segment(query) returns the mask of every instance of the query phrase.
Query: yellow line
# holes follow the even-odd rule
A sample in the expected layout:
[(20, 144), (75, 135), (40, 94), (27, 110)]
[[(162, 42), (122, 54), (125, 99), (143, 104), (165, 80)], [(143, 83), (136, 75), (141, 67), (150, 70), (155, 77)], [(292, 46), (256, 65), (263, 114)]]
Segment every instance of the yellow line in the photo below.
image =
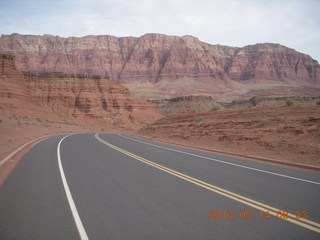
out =
[[(201, 187), (229, 198), (242, 203), (246, 205), (257, 209), (265, 212), (269, 211), (270, 215), (277, 216), (277, 212), (283, 210), (278, 209), (246, 197), (240, 195), (221, 188), (215, 186), (197, 179), (176, 171), (153, 162), (131, 153), (120, 148), (105, 141), (98, 136), (98, 134), (95, 134), (96, 139), (108, 146), (124, 154), (144, 163), (154, 167), (175, 176), (185, 180)], [(298, 225), (314, 231), (320, 233), (320, 224), (306, 219), (295, 219), (295, 215), (289, 213), (287, 219), (282, 219), (291, 222)]]

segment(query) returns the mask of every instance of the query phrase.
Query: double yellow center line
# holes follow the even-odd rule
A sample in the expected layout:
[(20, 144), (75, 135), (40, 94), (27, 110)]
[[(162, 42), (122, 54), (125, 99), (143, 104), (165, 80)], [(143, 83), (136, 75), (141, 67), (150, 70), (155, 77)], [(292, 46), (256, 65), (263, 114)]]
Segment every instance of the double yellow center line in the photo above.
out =
[[(277, 212), (283, 210), (278, 209), (262, 203), (246, 197), (240, 195), (224, 189), (210, 184), (189, 176), (169, 168), (163, 166), (136, 155), (127, 151), (107, 142), (101, 138), (100, 138), (98, 134), (95, 134), (96, 139), (102, 143), (113, 149), (118, 151), (139, 161), (149, 165), (163, 171), (194, 184), (213, 192), (217, 193), (226, 197), (254, 208), (265, 212), (269, 211), (270, 215), (277, 216)], [(320, 224), (303, 218), (299, 219), (294, 219), (297, 217), (289, 212), (287, 219), (282, 219), (290, 222), (300, 226), (314, 231), (320, 233)]]

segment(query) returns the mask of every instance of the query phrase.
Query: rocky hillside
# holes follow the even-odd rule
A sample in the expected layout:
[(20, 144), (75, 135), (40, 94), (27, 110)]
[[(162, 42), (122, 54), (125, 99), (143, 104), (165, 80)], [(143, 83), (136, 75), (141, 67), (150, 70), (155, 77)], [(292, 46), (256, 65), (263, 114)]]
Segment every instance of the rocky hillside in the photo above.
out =
[(73, 37), (65, 38), (49, 35), (37, 36), (13, 34), (0, 36), (0, 52), (15, 55), (18, 69), (37, 71), (57, 71), (62, 72), (107, 75), (125, 85), (139, 96), (146, 99), (171, 97), (189, 94), (209, 94), (213, 96), (223, 96), (231, 98), (245, 94), (252, 90), (276, 87), (280, 85), (286, 85), (291, 87), (302, 86), (320, 86), (320, 66), (318, 62), (307, 55), (278, 44), (260, 44), (252, 45), (241, 48), (207, 44), (192, 36), (177, 37), (158, 34), (147, 34), (140, 37), (125, 37), (119, 38), (111, 36), (88, 36), (79, 38)]
[(56, 72), (21, 72), (15, 68), (14, 57), (6, 55), (0, 55), (1, 68), (0, 71), (0, 99), (1, 103), (0, 110), (9, 111), (26, 115), (40, 115), (49, 114), (48, 118), (54, 117), (68, 121), (78, 121), (88, 123), (97, 123), (124, 126), (136, 126), (156, 119), (160, 116), (154, 110), (151, 104), (132, 97), (127, 89), (111, 80), (97, 75), (79, 74), (68, 74)]
[[(302, 164), (320, 166), (320, 106), (316, 103), (320, 100), (315, 99), (315, 102), (301, 102), (301, 106), (289, 106), (255, 107), (236, 109), (227, 109), (200, 113), (184, 114), (162, 118), (149, 125), (145, 126), (138, 132), (145, 136), (157, 139), (162, 139), (168, 142), (188, 144), (194, 146), (206, 147), (212, 149), (217, 149), (228, 152), (274, 159)], [(255, 102), (258, 106), (260, 101), (268, 101), (268, 99), (255, 99)]]
[(149, 100), (149, 102), (153, 103), (156, 107), (157, 112), (161, 113), (162, 115), (169, 116), (180, 114), (192, 113), (201, 112), (215, 111), (221, 109), (222, 107), (221, 105), (214, 100), (211, 96), (202, 95), (198, 96), (190, 95), (188, 96), (182, 96), (169, 99), (153, 100)]

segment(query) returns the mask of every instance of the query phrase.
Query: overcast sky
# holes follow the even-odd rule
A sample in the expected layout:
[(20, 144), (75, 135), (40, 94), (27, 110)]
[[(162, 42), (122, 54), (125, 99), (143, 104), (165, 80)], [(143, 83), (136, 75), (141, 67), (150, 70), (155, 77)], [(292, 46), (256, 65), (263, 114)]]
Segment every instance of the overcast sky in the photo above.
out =
[(63, 37), (93, 35), (136, 36), (140, 36), (146, 33), (160, 33), (179, 36), (192, 35), (207, 43), (241, 47), (250, 44), (270, 42), (279, 43), (307, 54), (320, 62), (320, 0), (0, 0), (0, 34), (9, 34), (14, 33), (40, 35), (47, 34), (58, 35)]

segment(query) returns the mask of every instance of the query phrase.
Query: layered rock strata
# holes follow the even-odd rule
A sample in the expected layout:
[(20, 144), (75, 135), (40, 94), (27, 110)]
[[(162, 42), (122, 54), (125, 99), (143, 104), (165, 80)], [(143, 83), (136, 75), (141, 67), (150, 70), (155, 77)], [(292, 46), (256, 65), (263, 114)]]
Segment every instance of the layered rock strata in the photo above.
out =
[[(241, 48), (207, 44), (192, 36), (177, 37), (160, 34), (147, 34), (138, 38), (134, 37), (92, 36), (64, 38), (50, 35), (38, 36), (14, 34), (10, 35), (2, 35), (0, 39), (0, 52), (16, 55), (17, 67), (22, 70), (51, 71), (107, 75), (125, 85), (135, 92), (147, 90), (141, 97), (151, 98), (155, 95), (165, 95), (169, 97), (190, 94), (218, 94), (240, 95), (252, 90), (252, 84), (256, 84), (262, 87), (271, 84), (298, 86), (320, 86), (320, 66), (318, 62), (307, 55), (281, 45), (268, 43), (252, 45)], [(152, 90), (152, 94), (148, 93)]]
[(93, 123), (97, 122), (133, 126), (157, 119), (160, 116), (154, 110), (151, 104), (135, 98), (131, 96), (129, 91), (124, 87), (107, 78), (96, 75), (80, 74), (68, 74), (57, 72), (21, 72), (15, 68), (14, 61), (14, 57), (6, 55), (1, 55), (0, 91), (1, 109), (13, 111), (28, 112), (49, 112), (65, 120), (76, 119), (89, 123)]

